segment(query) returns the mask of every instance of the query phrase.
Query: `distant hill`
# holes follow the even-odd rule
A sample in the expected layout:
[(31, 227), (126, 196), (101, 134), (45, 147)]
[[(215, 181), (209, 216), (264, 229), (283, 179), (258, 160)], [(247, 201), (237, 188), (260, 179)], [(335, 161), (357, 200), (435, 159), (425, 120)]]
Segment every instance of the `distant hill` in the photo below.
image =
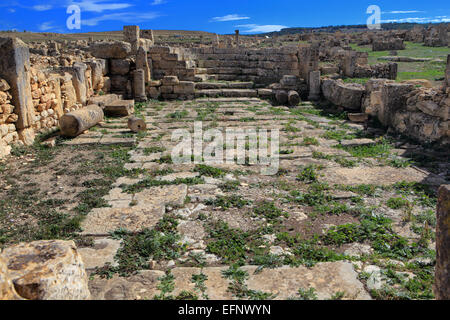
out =
[[(333, 26), (315, 27), (307, 28), (309, 27), (286, 28), (278, 32), (273, 32), (256, 35), (258, 36), (278, 36), (309, 33), (324, 32), (331, 33), (339, 31), (344, 32), (360, 32), (368, 30), (367, 25), (347, 25)], [(432, 25), (437, 25), (430, 23), (426, 24), (410, 23), (386, 23), (381, 25), (382, 30), (409, 30), (417, 26), (421, 26), (426, 28)]]
[[(0, 31), (0, 37), (17, 37), (26, 42), (31, 42), (35, 41), (38, 42), (52, 40), (66, 40), (70, 41), (79, 40), (89, 40), (91, 37), (95, 40), (123, 40), (123, 31), (108, 31), (100, 32), (78, 33), (48, 33), (50, 32), (42, 33), (29, 32), (7, 31)], [(198, 37), (202, 35), (206, 37), (212, 38), (215, 34), (201, 31), (171, 30), (154, 30), (154, 34), (157, 38), (180, 37)]]

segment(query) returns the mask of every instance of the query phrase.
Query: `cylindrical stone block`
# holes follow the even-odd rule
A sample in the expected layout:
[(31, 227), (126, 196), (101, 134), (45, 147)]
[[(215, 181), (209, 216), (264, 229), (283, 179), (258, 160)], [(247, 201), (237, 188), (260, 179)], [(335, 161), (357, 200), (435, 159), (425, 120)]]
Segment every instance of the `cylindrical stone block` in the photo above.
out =
[(276, 98), (277, 102), (281, 105), (283, 105), (287, 104), (288, 100), (288, 94), (287, 92), (283, 90), (280, 90), (276, 92)]
[(128, 120), (128, 128), (133, 132), (137, 133), (142, 131), (146, 131), (147, 127), (145, 122), (143, 119), (135, 117), (130, 117)]
[(288, 102), (289, 106), (297, 106), (300, 102), (301, 100), (299, 95), (298, 92), (294, 91), (289, 91), (288, 96)]
[(59, 122), (60, 125), (61, 135), (69, 137), (75, 137), (94, 126), (103, 120), (104, 114), (102, 109), (96, 105), (88, 105), (90, 106), (69, 113), (62, 116)]

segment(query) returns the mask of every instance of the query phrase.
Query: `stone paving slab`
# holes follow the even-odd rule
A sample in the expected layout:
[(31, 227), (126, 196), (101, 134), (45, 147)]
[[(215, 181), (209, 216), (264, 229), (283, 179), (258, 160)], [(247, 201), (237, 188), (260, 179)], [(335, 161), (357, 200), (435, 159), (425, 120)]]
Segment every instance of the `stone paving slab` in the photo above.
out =
[(100, 208), (94, 209), (90, 212), (80, 226), (83, 230), (82, 234), (87, 235), (103, 236), (122, 228), (132, 232), (138, 232), (144, 229), (154, 227), (160, 219), (164, 216), (165, 209), (163, 204), (143, 207), (117, 208)]
[(94, 239), (94, 247), (78, 248), (78, 251), (82, 258), (84, 265), (87, 270), (91, 270), (99, 267), (103, 267), (106, 263), (110, 263), (112, 266), (116, 266), (118, 264), (113, 260), (121, 244), (122, 241), (105, 238), (100, 239)]
[(394, 184), (400, 181), (415, 182), (421, 182), (425, 180), (428, 175), (410, 167), (406, 168), (380, 167), (367, 167), (345, 168), (334, 167), (332, 168), (327, 168), (321, 172), (323, 175), (319, 180), (333, 184), (339, 181), (339, 184), (350, 185), (370, 184), (377, 185), (385, 185), (385, 186)]
[[(352, 263), (347, 262), (319, 263), (313, 268), (300, 267), (296, 268), (284, 267), (276, 269), (265, 269), (260, 273), (255, 274), (257, 266), (245, 266), (240, 269), (248, 272), (249, 278), (246, 282), (249, 289), (257, 290), (278, 295), (275, 300), (284, 300), (294, 297), (299, 289), (315, 288), (319, 300), (329, 299), (338, 292), (345, 292), (344, 299), (359, 300), (371, 300), (370, 296), (365, 290), (362, 284), (357, 278), (357, 274), (353, 269)], [(152, 299), (159, 291), (157, 287), (160, 278), (164, 276), (164, 272), (160, 271), (148, 270), (127, 278), (120, 278), (115, 276), (111, 279), (104, 279), (96, 278), (90, 281), (89, 285), (93, 299), (130, 300)], [(206, 267), (202, 272), (208, 277), (205, 282), (206, 292), (210, 300), (229, 300), (236, 299), (228, 290), (231, 281), (223, 277), (223, 273), (228, 267)], [(202, 270), (197, 268), (180, 268), (172, 269), (175, 280), (175, 290), (171, 294), (177, 296), (182, 290), (195, 292), (195, 285), (191, 280), (193, 274), (200, 274)]]
[(134, 195), (134, 200), (137, 201), (139, 207), (145, 207), (155, 205), (164, 205), (181, 206), (184, 204), (187, 194), (187, 185), (182, 184), (180, 185), (173, 185), (161, 187), (154, 187), (150, 188), (138, 193)]

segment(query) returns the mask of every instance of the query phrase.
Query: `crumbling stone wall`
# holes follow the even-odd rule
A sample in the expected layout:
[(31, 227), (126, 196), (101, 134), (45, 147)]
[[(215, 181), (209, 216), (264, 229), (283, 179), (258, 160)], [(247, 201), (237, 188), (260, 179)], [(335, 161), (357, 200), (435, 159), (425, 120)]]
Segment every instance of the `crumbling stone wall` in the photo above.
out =
[(42, 71), (32, 68), (30, 80), (35, 115), (33, 127), (36, 132), (43, 132), (57, 128), (59, 118), (64, 114), (61, 94), (60, 77), (56, 74), (46, 74)]
[(147, 87), (146, 90), (152, 99), (157, 99), (161, 98), (167, 100), (173, 100), (177, 99), (182, 100), (195, 99), (195, 83), (191, 81), (181, 81), (175, 76), (166, 76), (161, 80), (151, 81)]
[(18, 116), (14, 112), (15, 107), (11, 103), (11, 99), (12, 97), (9, 91), (10, 87), (8, 83), (4, 79), (0, 79), (0, 159), (11, 152), (11, 144), (18, 141), (19, 137), (16, 129), (15, 122), (17, 122)]
[(403, 50), (405, 49), (405, 45), (402, 39), (396, 38), (398, 39), (382, 40), (374, 40), (372, 44), (373, 51), (380, 51), (399, 50)]
[(424, 43), (425, 46), (434, 47), (444, 47), (448, 45), (449, 45), (448, 30), (447, 24), (441, 24), (435, 27), (430, 27), (425, 36)]
[(366, 85), (366, 92), (363, 101), (362, 111), (378, 119), (384, 125), (392, 128), (396, 131), (423, 143), (427, 143), (438, 142), (444, 145), (450, 144), (449, 119), (450, 99), (449, 95), (441, 90), (429, 88), (416, 87), (410, 84), (396, 83), (392, 81), (372, 79)]

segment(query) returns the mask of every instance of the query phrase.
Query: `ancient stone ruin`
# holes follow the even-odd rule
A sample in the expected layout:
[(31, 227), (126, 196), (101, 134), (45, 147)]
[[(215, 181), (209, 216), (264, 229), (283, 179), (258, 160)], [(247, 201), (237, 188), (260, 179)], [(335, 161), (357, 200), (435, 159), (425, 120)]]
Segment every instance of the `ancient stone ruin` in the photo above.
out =
[[(400, 270), (410, 263), (430, 269), (429, 256), (418, 258), (408, 251), (401, 260), (395, 246), (404, 246), (403, 240), (420, 241), (423, 251), (437, 248), (435, 299), (449, 299), (449, 232), (448, 150), (450, 143), (450, 53), (447, 57), (445, 72), (438, 85), (422, 79), (398, 81), (400, 63), (417, 62), (419, 58), (399, 56), (409, 42), (417, 42), (429, 47), (448, 47), (448, 24), (427, 29), (417, 27), (411, 30), (352, 33), (313, 33), (266, 38), (243, 36), (238, 30), (232, 35), (199, 36), (196, 41), (176, 42), (174, 38), (158, 38), (153, 30), (142, 30), (137, 26), (124, 26), (122, 40), (51, 41), (27, 44), (16, 37), (0, 38), (0, 158), (8, 162), (20, 148), (42, 143), (50, 149), (58, 143), (65, 146), (130, 147), (126, 157), (115, 152), (115, 161), (123, 161), (121, 169), (106, 167), (98, 170), (112, 179), (102, 185), (99, 178), (84, 185), (107, 187), (100, 206), (93, 205), (84, 211), (75, 234), (91, 244), (79, 246), (72, 241), (50, 240), (10, 245), (0, 252), (0, 300), (121, 299), (140, 299), (167, 298), (157, 286), (171, 269), (176, 281), (176, 295), (192, 292), (204, 299), (269, 298), (286, 299), (306, 293), (298, 288), (314, 287), (320, 299), (340, 298), (353, 299), (392, 298), (384, 286), (389, 282), (378, 263), (402, 265), (394, 274), (403, 279), (399, 286), (420, 277)], [(194, 129), (193, 123), (202, 121), (209, 129), (221, 126), (243, 128), (253, 122), (257, 128), (281, 129), (280, 172), (273, 178), (249, 171), (250, 163), (213, 168), (197, 162), (175, 166), (170, 157), (174, 144), (166, 134), (173, 129)], [(134, 237), (141, 235), (165, 240), (173, 251), (139, 256), (136, 269), (125, 264), (122, 254), (130, 249), (127, 241), (145, 241)], [(431, 219), (418, 214), (436, 205), (422, 186), (425, 182), (436, 189), (441, 185), (437, 202), (436, 241), (429, 242)], [(236, 279), (223, 276), (235, 262), (243, 262), (242, 270), (251, 276), (234, 291), (229, 289)], [(437, 159), (432, 171), (427, 171), (402, 159), (417, 152), (417, 158), (431, 152)], [(372, 239), (366, 232), (375, 223), (386, 235), (393, 255), (382, 248), (375, 234)], [(369, 46), (372, 51), (393, 51), (374, 64), (368, 53), (353, 49), (352, 45)], [(236, 241), (247, 241), (252, 248), (239, 248), (230, 253), (228, 240), (214, 242), (223, 232)], [(381, 210), (395, 225), (391, 228), (376, 214), (368, 215), (362, 204), (379, 214)], [(308, 242), (297, 235), (318, 233), (319, 243)], [(205, 289), (190, 280), (199, 274), (206, 276)], [(233, 193), (240, 188), (253, 200), (247, 202)], [(55, 227), (38, 239), (55, 239), (50, 234), (64, 231)], [(389, 146), (383, 137), (386, 132), (399, 139)], [(349, 239), (353, 231), (365, 235), (356, 241)], [(165, 238), (173, 233), (183, 235), (173, 241)], [(382, 155), (363, 157), (373, 149)], [(253, 233), (262, 229), (268, 232), (261, 236)], [(334, 245), (339, 249), (335, 253), (327, 250)], [(268, 252), (256, 254), (268, 244)], [(88, 275), (102, 275), (89, 281)], [(275, 232), (280, 225), (290, 227)], [(99, 159), (82, 160), (92, 164)], [(375, 252), (381, 256), (367, 259)], [(362, 216), (365, 224), (356, 224)], [(394, 148), (397, 156), (389, 154)]]

